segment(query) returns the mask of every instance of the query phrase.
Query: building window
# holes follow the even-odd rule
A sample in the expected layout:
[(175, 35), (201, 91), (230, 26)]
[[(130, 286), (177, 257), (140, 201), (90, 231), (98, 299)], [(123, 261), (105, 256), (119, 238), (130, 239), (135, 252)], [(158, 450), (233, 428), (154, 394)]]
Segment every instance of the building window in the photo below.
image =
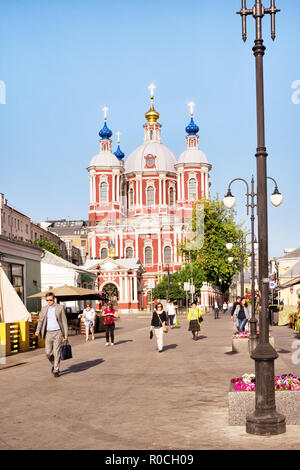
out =
[(102, 182), (100, 185), (100, 202), (108, 202), (108, 184), (106, 182)]
[(109, 252), (108, 253), (108, 248), (104, 247), (106, 248), (102, 248), (100, 253), (100, 257), (101, 259), (105, 259), (108, 258)]
[(130, 246), (129, 245), (126, 249), (126, 258), (133, 258), (133, 248)]
[(170, 187), (169, 192), (169, 203), (172, 207), (175, 203), (175, 192), (173, 187)]
[(153, 264), (152, 257), (153, 252), (152, 247), (148, 246), (145, 249), (145, 264), (147, 265), (151, 265)]
[(153, 206), (154, 204), (154, 188), (153, 186), (149, 186), (147, 189), (146, 195), (147, 197), (147, 206)]
[(133, 188), (130, 188), (129, 191), (129, 206), (130, 208), (133, 207), (134, 203), (134, 192)]
[(189, 181), (189, 200), (195, 200), (197, 196), (197, 183), (195, 178), (191, 178)]
[(164, 249), (164, 264), (171, 264), (172, 260), (172, 251), (170, 246), (165, 246)]
[(15, 264), (6, 262), (2, 262), (2, 266), (9, 280), (22, 301), (24, 301), (24, 270), (23, 265)]

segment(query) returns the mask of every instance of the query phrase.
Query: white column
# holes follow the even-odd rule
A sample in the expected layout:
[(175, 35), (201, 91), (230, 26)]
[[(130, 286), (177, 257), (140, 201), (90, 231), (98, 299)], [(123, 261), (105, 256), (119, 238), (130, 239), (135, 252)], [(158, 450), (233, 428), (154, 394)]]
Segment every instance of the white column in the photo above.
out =
[(180, 173), (178, 173), (177, 176), (177, 200), (180, 201), (181, 199), (181, 192), (180, 177)]
[(184, 174), (184, 170), (181, 174), (182, 180), (182, 200), (185, 200), (185, 189)]
[(119, 277), (120, 296), (120, 299), (118, 300), (122, 301), (124, 300), (123, 295), (123, 277), (121, 274)]
[(163, 204), (162, 203), (162, 198), (161, 183), (162, 179), (161, 181), (161, 176), (160, 174), (158, 182), (159, 186), (159, 205)]
[(158, 263), (161, 264), (162, 262), (161, 244), (161, 234), (159, 230), (158, 235)]
[(138, 208), (139, 204), (139, 187), (138, 180), (136, 177), (136, 192), (135, 190), (136, 196), (136, 205)]
[(126, 274), (125, 279), (125, 301), (128, 302), (129, 302), (129, 281), (128, 274)]
[(116, 174), (112, 173), (112, 201), (114, 202), (116, 200), (115, 195), (115, 175)]
[(120, 200), (120, 176), (118, 173), (117, 178), (117, 188), (116, 193), (117, 191), (116, 197), (116, 201), (119, 202)]
[(201, 177), (200, 175), (201, 181), (201, 198), (205, 196), (204, 187), (204, 175), (202, 167), (201, 170)]
[(172, 232), (174, 233), (173, 253), (173, 262), (176, 263), (177, 263), (177, 234), (176, 232)]
[(206, 198), (208, 199), (209, 190), (208, 185), (208, 174), (206, 171), (205, 176), (205, 182), (206, 182), (205, 186), (206, 190), (205, 189)]
[(96, 243), (95, 234), (93, 231), (92, 236), (92, 258), (96, 258)]
[(142, 188), (142, 178), (140, 178), (140, 206), (141, 208), (143, 204), (142, 199), (143, 201)]
[[(181, 234), (182, 234), (181, 230), (178, 234), (178, 243), (180, 244), (182, 239)], [(182, 263), (182, 255), (179, 255), (179, 263)]]
[(134, 291), (133, 300), (134, 302), (138, 302), (138, 298), (137, 285), (137, 274), (135, 271), (134, 282)]
[(120, 258), (124, 257), (123, 256), (123, 232), (121, 231), (119, 236), (120, 242)]
[(139, 258), (139, 254), (138, 239), (138, 233), (136, 233), (135, 236), (135, 258)]
[(90, 191), (90, 203), (94, 202), (93, 201), (93, 199), (92, 188), (93, 190), (92, 185), (92, 177), (93, 176), (89, 175)]
[(166, 205), (166, 178), (164, 178), (163, 181), (163, 204)]
[(93, 202), (96, 203), (96, 177), (94, 174), (92, 178), (93, 180)]

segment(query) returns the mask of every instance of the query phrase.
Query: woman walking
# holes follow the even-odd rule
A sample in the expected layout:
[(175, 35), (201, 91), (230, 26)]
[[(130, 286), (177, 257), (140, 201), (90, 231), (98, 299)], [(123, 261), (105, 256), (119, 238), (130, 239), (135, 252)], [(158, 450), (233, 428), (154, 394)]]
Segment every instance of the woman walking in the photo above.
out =
[(193, 340), (197, 340), (198, 336), (198, 332), (200, 331), (201, 327), (200, 328), (200, 323), (202, 320), (203, 313), (197, 306), (196, 302), (193, 302), (191, 308), (189, 308), (188, 315), (187, 320), (188, 318), (189, 326), (188, 331), (192, 331), (193, 339)]
[(86, 338), (86, 342), (89, 341), (89, 332), (91, 331), (93, 341), (95, 338), (94, 334), (95, 328), (95, 322), (96, 314), (95, 310), (91, 307), (91, 303), (87, 301), (86, 307), (83, 311), (81, 318), (84, 322), (85, 326)]
[(170, 328), (172, 329), (175, 324), (175, 321), (174, 321), (176, 314), (176, 308), (172, 300), (170, 299), (169, 299), (166, 305), (166, 309), (167, 313), (170, 323)]
[(115, 317), (118, 318), (119, 316), (113, 306), (113, 303), (109, 303), (107, 308), (105, 308), (102, 314), (100, 315), (104, 317), (104, 323), (106, 334), (106, 342), (105, 346), (109, 346), (109, 336), (111, 339), (111, 346), (114, 346), (114, 337), (115, 321)]
[(165, 311), (163, 311), (163, 306), (160, 302), (158, 303), (157, 303), (156, 307), (153, 313), (150, 329), (152, 331), (154, 330), (156, 336), (157, 342), (158, 351), (162, 353), (163, 347), (163, 337), (164, 331), (168, 332), (167, 325), (167, 315)]
[(247, 302), (245, 298), (242, 298), (240, 302), (236, 307), (234, 311), (234, 315), (236, 319), (236, 322), (237, 330), (241, 332), (245, 330), (245, 326), (248, 321), (250, 317), (250, 310), (248, 306)]

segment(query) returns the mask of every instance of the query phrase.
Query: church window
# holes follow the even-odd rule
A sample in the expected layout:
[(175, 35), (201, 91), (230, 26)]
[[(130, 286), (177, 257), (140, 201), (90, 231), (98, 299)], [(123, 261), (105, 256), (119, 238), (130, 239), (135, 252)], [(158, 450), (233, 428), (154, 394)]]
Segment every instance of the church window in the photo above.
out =
[(108, 248), (105, 247), (101, 249), (100, 256), (101, 259), (105, 259), (108, 258)]
[(107, 202), (108, 200), (108, 184), (106, 182), (102, 182), (100, 185), (100, 202)]
[(195, 200), (197, 195), (197, 183), (195, 178), (191, 178), (189, 181), (189, 200)]
[(153, 252), (152, 247), (148, 246), (145, 249), (145, 264), (148, 265), (152, 265), (152, 258)]
[(171, 257), (172, 253), (171, 248), (170, 246), (165, 246), (164, 249), (164, 264), (171, 264), (172, 260)]
[(126, 258), (133, 258), (133, 248), (130, 246), (129, 245), (126, 249)]
[(134, 192), (133, 188), (130, 188), (129, 193), (129, 206), (130, 208), (133, 207), (134, 203)]
[(154, 204), (154, 188), (153, 186), (149, 186), (147, 189), (147, 206), (153, 206)]
[(170, 187), (169, 192), (169, 203), (172, 207), (174, 205), (175, 201), (175, 192), (173, 187)]

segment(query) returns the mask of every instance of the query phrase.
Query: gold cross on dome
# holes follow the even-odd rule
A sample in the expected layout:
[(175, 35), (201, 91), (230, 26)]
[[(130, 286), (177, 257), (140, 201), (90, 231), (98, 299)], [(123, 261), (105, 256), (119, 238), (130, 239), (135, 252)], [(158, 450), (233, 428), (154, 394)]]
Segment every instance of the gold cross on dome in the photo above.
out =
[(150, 95), (152, 99), (154, 96), (154, 89), (157, 87), (153, 84), (154, 83), (150, 84), (148, 88), (150, 89)]
[(117, 133), (116, 131), (116, 134), (118, 138), (117, 143), (120, 144), (120, 134), (122, 134), (118, 131)]

